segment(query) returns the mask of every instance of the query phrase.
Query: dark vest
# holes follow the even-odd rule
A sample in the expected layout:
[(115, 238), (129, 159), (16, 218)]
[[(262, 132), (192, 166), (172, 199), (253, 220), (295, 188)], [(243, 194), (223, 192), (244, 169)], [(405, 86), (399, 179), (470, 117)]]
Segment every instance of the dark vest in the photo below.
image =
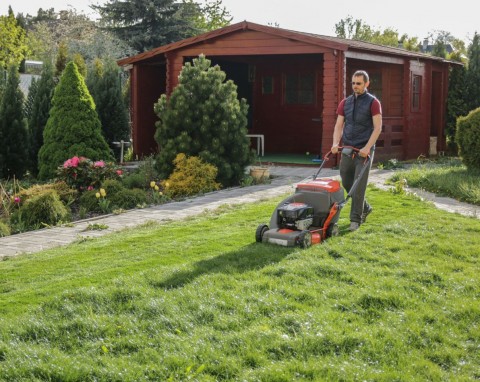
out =
[(371, 106), (375, 98), (375, 97), (366, 92), (356, 98), (353, 94), (347, 98), (344, 105), (344, 110), (345, 122), (342, 139), (345, 146), (353, 146), (359, 148), (363, 148), (368, 141), (372, 133), (374, 128), (371, 111)]

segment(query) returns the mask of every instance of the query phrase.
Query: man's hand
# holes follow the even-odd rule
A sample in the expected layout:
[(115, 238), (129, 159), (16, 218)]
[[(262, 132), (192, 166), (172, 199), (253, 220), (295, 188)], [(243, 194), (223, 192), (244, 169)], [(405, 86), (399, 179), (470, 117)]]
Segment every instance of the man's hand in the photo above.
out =
[(339, 146), (337, 145), (333, 145), (331, 149), (332, 154), (337, 154), (339, 150)]
[(358, 153), (359, 155), (360, 156), (364, 158), (368, 157), (370, 153), (370, 148), (364, 147), (361, 149), (360, 149)]

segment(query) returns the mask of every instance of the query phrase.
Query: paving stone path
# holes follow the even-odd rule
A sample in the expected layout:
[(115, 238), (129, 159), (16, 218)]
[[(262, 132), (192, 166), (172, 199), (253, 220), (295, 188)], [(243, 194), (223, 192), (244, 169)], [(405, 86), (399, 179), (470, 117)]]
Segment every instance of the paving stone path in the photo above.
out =
[[(228, 189), (210, 193), (202, 196), (151, 207), (131, 210), (117, 215), (112, 214), (75, 222), (72, 226), (43, 229), (0, 238), (0, 258), (15, 256), (22, 254), (38, 252), (46, 249), (69, 244), (83, 237), (98, 237), (112, 232), (139, 225), (149, 221), (165, 222), (175, 220), (179, 220), (202, 213), (206, 210), (213, 210), (225, 204), (237, 204), (250, 203), (275, 197), (294, 192), (295, 184), (317, 173), (317, 167), (270, 166), (270, 173), (273, 177), (271, 183), (247, 187), (241, 187)], [(412, 189), (410, 190), (426, 200), (432, 201), (436, 207), (451, 212), (475, 217), (480, 219), (480, 207), (459, 202), (449, 198), (439, 197), (424, 191)], [(387, 189), (386, 181), (393, 171), (372, 169), (369, 181), (380, 188)], [(324, 169), (319, 176), (326, 177), (338, 177), (338, 170)], [(85, 230), (88, 226), (95, 223), (109, 227), (103, 230)]]

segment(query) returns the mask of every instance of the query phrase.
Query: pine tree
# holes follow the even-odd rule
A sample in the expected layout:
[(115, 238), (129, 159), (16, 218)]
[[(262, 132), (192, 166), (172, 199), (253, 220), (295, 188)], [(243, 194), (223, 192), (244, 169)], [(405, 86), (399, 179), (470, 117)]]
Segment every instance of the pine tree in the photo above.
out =
[(468, 114), (468, 109), (465, 101), (466, 95), (466, 69), (462, 66), (454, 66), (451, 70), (449, 76), (449, 82), (447, 102), (446, 135), (449, 152), (453, 154), (457, 154), (457, 146), (455, 141), (457, 118), (460, 116)]
[(247, 116), (248, 106), (245, 100), (238, 101), (236, 86), (231, 80), (225, 81), (226, 75), (218, 65), (210, 68), (211, 62), (202, 55), (190, 63), (186, 63), (179, 77), (179, 85), (174, 89), (168, 101), (166, 95), (162, 95), (154, 108), (160, 120), (157, 124), (157, 131), (155, 137), (160, 149), (157, 161), (158, 169), (163, 176), (167, 177), (173, 170), (173, 161), (178, 153), (183, 153), (189, 156), (199, 156), (203, 161), (215, 165), (218, 169), (217, 180), (224, 186), (238, 185), (243, 176), (245, 166), (252, 162), (252, 154), (247, 136)]
[(37, 87), (33, 101), (31, 113), (28, 120), (29, 134), (30, 138), (29, 163), (30, 171), (34, 176), (38, 176), (38, 153), (43, 144), (43, 132), (48, 121), (52, 98), (55, 87), (55, 82), (52, 64), (48, 62), (45, 62), (42, 71), (41, 78), (37, 82)]
[(27, 129), (23, 108), (24, 100), (23, 94), (19, 87), (20, 80), (16, 65), (11, 65), (8, 72), (8, 77), (6, 86), (0, 106), (0, 142), (3, 142), (0, 146), (0, 178), (22, 178), (26, 171), (28, 159), (27, 154), (28, 149), (27, 146), (28, 142)]
[(102, 135), (100, 121), (96, 112), (93, 99), (88, 90), (84, 80), (74, 62), (69, 62), (64, 70), (59, 83), (55, 89), (49, 116), (44, 132), (44, 143), (39, 152), (39, 179), (49, 179), (54, 177), (57, 169), (64, 161), (74, 156), (83, 156), (93, 160), (114, 160), (111, 151)]
[(112, 142), (117, 142), (122, 140), (128, 141), (130, 137), (129, 121), (128, 110), (123, 99), (121, 75), (121, 70), (116, 63), (112, 61), (108, 61), (104, 64), (101, 60), (95, 60), (93, 68), (88, 71), (87, 82), (88, 87), (96, 104), (96, 109), (102, 125), (102, 132), (107, 142), (112, 146)]
[(141, 52), (192, 36), (198, 33), (193, 24), (193, 15), (190, 13), (197, 11), (197, 9), (175, 0), (152, 0), (148, 1), (132, 0), (111, 0), (102, 5), (92, 5), (91, 8), (98, 12), (101, 17), (101, 22), (104, 28), (112, 32), (119, 38), (127, 43), (136, 50)]
[(468, 49), (468, 66), (466, 75), (467, 79), (467, 103), (470, 111), (480, 107), (480, 36), (476, 32)]

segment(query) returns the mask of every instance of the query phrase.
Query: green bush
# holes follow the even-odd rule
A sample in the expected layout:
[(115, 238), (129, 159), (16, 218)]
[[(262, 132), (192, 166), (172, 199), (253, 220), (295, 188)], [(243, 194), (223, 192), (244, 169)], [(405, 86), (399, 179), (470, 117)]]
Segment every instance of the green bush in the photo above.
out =
[(470, 169), (480, 169), (480, 108), (473, 110), (466, 116), (459, 117), (457, 121), (456, 142), (459, 148), (459, 153), (464, 164)]
[(231, 80), (226, 81), (226, 75), (218, 65), (210, 67), (211, 61), (200, 55), (192, 64), (188, 62), (184, 65), (179, 77), (179, 82), (168, 99), (164, 93), (154, 107), (155, 112), (159, 118), (155, 139), (161, 148), (156, 164), (162, 178), (168, 177), (173, 171), (172, 163), (178, 153), (184, 153), (189, 156), (197, 156), (207, 163), (213, 164), (218, 170), (217, 180), (225, 187), (239, 184), (243, 176), (245, 167), (253, 161), (253, 155), (247, 135), (247, 118), (248, 106), (245, 99), (238, 100), (237, 87)]
[(107, 195), (110, 196), (115, 194), (123, 190), (125, 188), (124, 187), (121, 181), (112, 179), (108, 179), (103, 182), (102, 183), (101, 187), (105, 190)]
[(10, 227), (5, 223), (0, 221), (0, 237), (2, 237), (9, 236), (11, 233)]
[(77, 196), (77, 191), (71, 188), (66, 182), (62, 181), (57, 182), (44, 184), (36, 184), (25, 189), (21, 189), (18, 193), (18, 197), (20, 198), (21, 204), (23, 204), (29, 199), (36, 196), (44, 193), (48, 190), (54, 190), (59, 196), (61, 201), (67, 204), (71, 203)]
[(101, 212), (101, 210), (96, 195), (97, 191), (95, 190), (92, 190), (82, 193), (78, 200), (79, 206), (88, 212)]
[(132, 173), (124, 175), (122, 179), (122, 184), (123, 184), (125, 188), (129, 189), (138, 188), (146, 188), (147, 184), (148, 184), (144, 174), (143, 174), (139, 172), (132, 172)]
[(220, 189), (220, 184), (215, 181), (217, 174), (217, 169), (214, 165), (203, 162), (199, 157), (188, 157), (184, 154), (180, 152), (176, 157), (173, 163), (175, 167), (174, 171), (170, 177), (161, 184), (167, 195), (171, 198), (195, 195), (200, 193), (204, 193)]
[(139, 189), (123, 189), (118, 192), (113, 194), (108, 194), (107, 192), (107, 197), (110, 201), (114, 208), (131, 209), (144, 204), (147, 202), (147, 194), (145, 190)]
[(29, 199), (16, 211), (12, 215), (12, 224), (21, 225), (24, 229), (28, 230), (40, 228), (43, 225), (55, 225), (59, 222), (69, 220), (70, 211), (61, 201), (59, 196), (55, 190), (45, 190), (45, 192), (34, 196)]

